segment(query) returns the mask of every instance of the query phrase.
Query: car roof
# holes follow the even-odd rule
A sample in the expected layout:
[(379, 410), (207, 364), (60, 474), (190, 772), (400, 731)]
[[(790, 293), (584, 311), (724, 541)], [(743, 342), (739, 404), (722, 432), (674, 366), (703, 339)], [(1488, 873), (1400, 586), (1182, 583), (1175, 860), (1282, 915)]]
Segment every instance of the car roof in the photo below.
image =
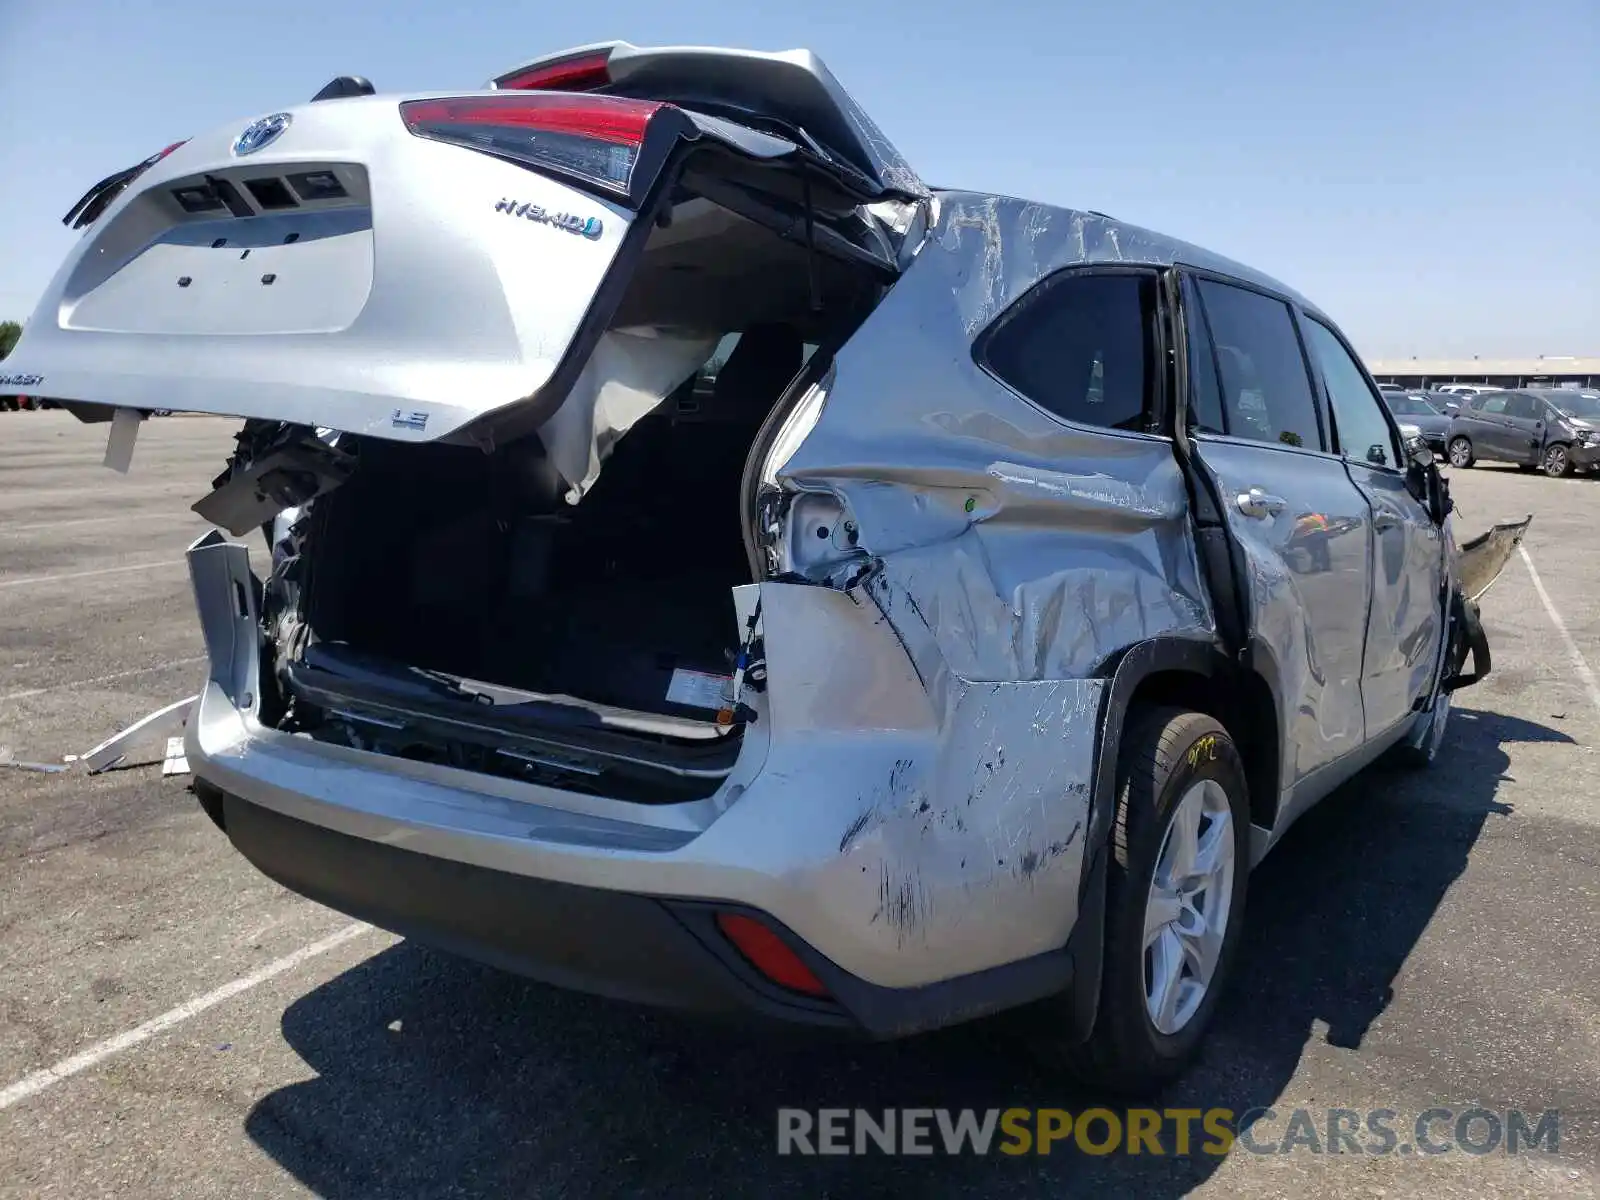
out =
[(1263, 272), (1183, 240), (1116, 219), (1099, 212), (1060, 207), (999, 194), (940, 189), (933, 194), (940, 205), (955, 205), (974, 214), (957, 224), (978, 223), (979, 214), (989, 213), (999, 222), (1001, 208), (1016, 210), (1014, 232), (1030, 237), (1043, 232), (1045, 227), (1064, 220), (1069, 235), (1068, 245), (1078, 250), (1057, 268), (1091, 263), (1111, 263), (1160, 267), (1187, 266), (1228, 276), (1288, 298), (1311, 314), (1333, 323), (1330, 317), (1298, 292)]

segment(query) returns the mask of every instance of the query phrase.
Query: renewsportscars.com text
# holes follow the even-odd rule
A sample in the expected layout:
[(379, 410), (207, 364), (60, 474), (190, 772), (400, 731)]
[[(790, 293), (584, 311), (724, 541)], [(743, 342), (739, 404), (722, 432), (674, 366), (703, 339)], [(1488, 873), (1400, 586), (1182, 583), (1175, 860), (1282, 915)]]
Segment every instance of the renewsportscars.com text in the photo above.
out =
[(1003, 1109), (779, 1109), (777, 1125), (780, 1155), (1013, 1155), (1065, 1153), (1187, 1156), (1197, 1154), (1221, 1157), (1237, 1150), (1255, 1154), (1409, 1155), (1558, 1153), (1560, 1112), (1434, 1107), (1406, 1116), (1393, 1109), (1251, 1109), (1239, 1113), (1227, 1108), (1097, 1109), (1015, 1108)]

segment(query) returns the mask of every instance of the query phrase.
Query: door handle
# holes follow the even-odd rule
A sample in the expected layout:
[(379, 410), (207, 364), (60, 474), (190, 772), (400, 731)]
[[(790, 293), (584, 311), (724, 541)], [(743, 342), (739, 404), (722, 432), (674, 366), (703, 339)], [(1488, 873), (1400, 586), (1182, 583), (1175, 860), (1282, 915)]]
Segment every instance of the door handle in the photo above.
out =
[(1260, 519), (1270, 518), (1280, 514), (1287, 505), (1287, 501), (1283, 498), (1266, 492), (1258, 487), (1253, 487), (1247, 492), (1238, 494), (1235, 501), (1237, 509), (1245, 516)]
[(1374, 519), (1374, 528), (1380, 532), (1389, 530), (1398, 527), (1401, 523), (1401, 518), (1396, 514), (1385, 512), (1376, 515)]

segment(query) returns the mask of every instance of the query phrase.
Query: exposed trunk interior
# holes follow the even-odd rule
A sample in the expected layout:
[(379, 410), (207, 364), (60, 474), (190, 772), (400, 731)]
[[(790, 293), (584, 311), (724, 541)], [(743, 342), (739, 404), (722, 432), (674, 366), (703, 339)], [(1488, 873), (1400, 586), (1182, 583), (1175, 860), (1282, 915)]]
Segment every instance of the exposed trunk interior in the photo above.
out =
[[(730, 589), (752, 580), (741, 528), (741, 475), (763, 420), (797, 377), (809, 378), (876, 302), (883, 281), (851, 264), (819, 254), (698, 197), (680, 205), (653, 234), (611, 327), (685, 332), (717, 347), (709, 360), (621, 435), (579, 501), (538, 435), (485, 453), (474, 447), (344, 438), (358, 458), (349, 481), (317, 500), (296, 528), (297, 560), (270, 589), (301, 633), (276, 651), (291, 726), (358, 745), (631, 798), (660, 800), (710, 794), (733, 764), (741, 729), (718, 709), (716, 678), (730, 676), (742, 637)], [(486, 695), (479, 682), (537, 695)]]

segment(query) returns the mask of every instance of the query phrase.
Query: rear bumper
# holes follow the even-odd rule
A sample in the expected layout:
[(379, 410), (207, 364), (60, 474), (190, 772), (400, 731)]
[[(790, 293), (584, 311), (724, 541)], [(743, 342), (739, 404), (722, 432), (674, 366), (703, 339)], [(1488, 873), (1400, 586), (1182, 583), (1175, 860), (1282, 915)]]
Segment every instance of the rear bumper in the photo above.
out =
[[(641, 805), (319, 742), (261, 725), (255, 586), (244, 547), (209, 534), (189, 552), (211, 675), (187, 726), (187, 760), (241, 851), (290, 888), (375, 923), (570, 987), (692, 1008), (776, 1008), (783, 1015), (893, 1035), (950, 1023), (1058, 992), (1072, 978), (1067, 943), (1078, 924), (1090, 790), (1106, 680), (960, 685), (934, 702), (876, 608), (824, 588), (759, 584), (769, 679), (731, 775), (712, 797), (675, 804)], [(752, 997), (737, 956), (711, 923), (716, 909), (758, 913), (825, 982), (835, 1002), (821, 1011), (784, 993)]]
[[(905, 1035), (1025, 1003), (1069, 988), (1074, 974), (1068, 948), (969, 976), (917, 988), (883, 988), (846, 973), (771, 917), (734, 905), (637, 894), (543, 880), (421, 854), (338, 833), (279, 813), (201, 784), (201, 803), (242, 854), (262, 872), (295, 892), (397, 934), (549, 984), (622, 1000), (720, 1016), (749, 1017), (844, 1029), (881, 1037)], [(829, 990), (826, 1000), (790, 992), (764, 979), (717, 930), (715, 914), (733, 910), (757, 916), (800, 956)]]

